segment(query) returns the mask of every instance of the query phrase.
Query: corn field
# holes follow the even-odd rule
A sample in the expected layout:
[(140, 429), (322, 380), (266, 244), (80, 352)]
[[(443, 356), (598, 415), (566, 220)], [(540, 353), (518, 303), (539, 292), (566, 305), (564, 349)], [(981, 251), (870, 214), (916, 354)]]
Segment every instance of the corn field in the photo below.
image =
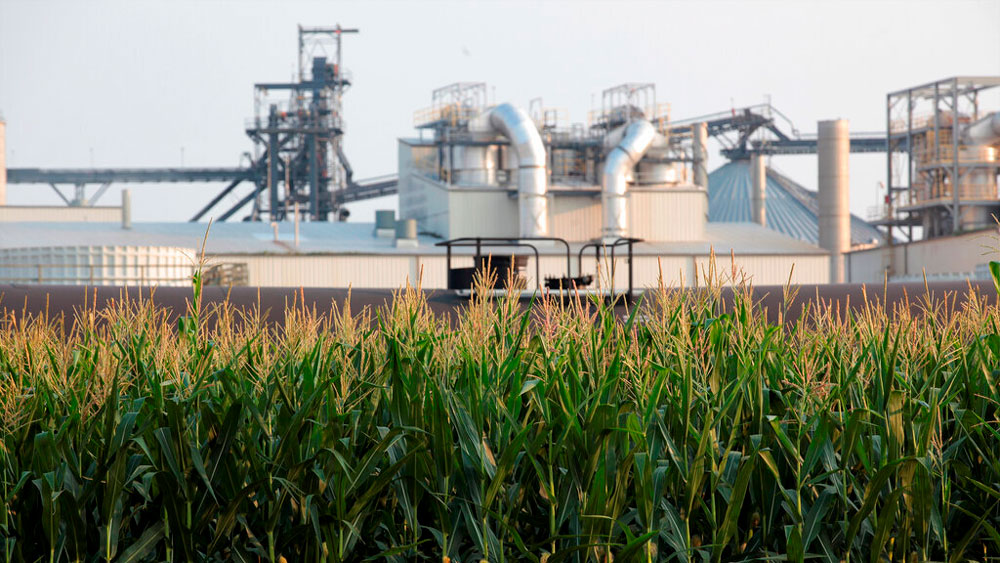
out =
[(623, 317), (600, 301), (561, 302), (541, 297), (526, 308), (511, 298), (477, 298), (450, 320), (430, 313), (422, 293), (408, 288), (382, 309), (352, 311), (347, 301), (325, 316), (290, 304), (283, 327), (268, 326), (259, 312), (202, 305), (196, 276), (195, 299), (177, 323), (152, 303), (124, 298), (104, 310), (81, 307), (70, 330), (53, 319), (6, 317), (0, 329), (0, 552), (3, 561), (533, 561), (540, 562), (820, 560), (825, 561), (982, 561), (1000, 557), (1000, 310), (973, 296), (958, 310), (936, 301), (888, 312), (875, 301), (846, 315), (818, 305), (793, 323), (768, 324), (745, 292), (724, 306), (717, 291), (652, 290)]

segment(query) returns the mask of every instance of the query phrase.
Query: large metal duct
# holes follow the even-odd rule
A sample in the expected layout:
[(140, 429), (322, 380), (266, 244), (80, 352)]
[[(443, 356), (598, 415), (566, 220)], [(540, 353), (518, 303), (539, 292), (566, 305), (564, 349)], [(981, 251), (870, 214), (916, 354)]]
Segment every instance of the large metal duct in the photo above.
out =
[(603, 215), (602, 238), (607, 241), (612, 241), (618, 238), (628, 236), (627, 182), (626, 177), (628, 173), (642, 157), (657, 135), (655, 128), (647, 120), (636, 120), (629, 124), (617, 146), (606, 157), (603, 172), (602, 206)]
[(751, 194), (752, 208), (752, 216), (753, 222), (766, 227), (766, 164), (764, 156), (758, 153), (751, 154), (750, 165), (752, 192)]
[(693, 168), (694, 184), (707, 190), (708, 188), (708, 182), (707, 161), (708, 157), (707, 144), (707, 124), (704, 122), (700, 122), (693, 125)]
[(849, 179), (849, 149), (850, 145), (848, 124), (847, 120), (818, 121), (818, 140), (817, 144), (818, 160), (818, 224), (819, 246), (830, 251), (831, 258), (830, 275), (830, 283), (845, 283), (845, 254), (850, 248)]
[(548, 237), (547, 182), (545, 148), (540, 135), (533, 121), (526, 112), (508, 103), (504, 103), (493, 108), (475, 120), (470, 128), (500, 133), (507, 138), (517, 157), (518, 168), (519, 232), (521, 237)]
[(963, 135), (966, 142), (970, 144), (979, 145), (991, 145), (1000, 143), (1000, 112), (994, 112), (970, 124), (966, 127)]

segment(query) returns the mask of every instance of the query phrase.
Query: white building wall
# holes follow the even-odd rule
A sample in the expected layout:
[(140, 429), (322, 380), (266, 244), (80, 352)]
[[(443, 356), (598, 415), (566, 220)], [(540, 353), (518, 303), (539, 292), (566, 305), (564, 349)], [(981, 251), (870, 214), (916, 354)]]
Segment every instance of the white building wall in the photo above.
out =
[(9, 222), (96, 222), (109, 223), (120, 222), (122, 217), (121, 207), (111, 206), (89, 207), (53, 206), (0, 206), (0, 223)]
[[(248, 267), (248, 285), (267, 287), (326, 287), (397, 288), (420, 279), (425, 289), (444, 289), (447, 284), (446, 259), (444, 255), (214, 255), (209, 263), (245, 263)], [(736, 263), (755, 285), (783, 285), (789, 281), (789, 274), (794, 263), (793, 284), (825, 283), (829, 273), (829, 262), (825, 255), (756, 255), (752, 256), (737, 256)], [(633, 284), (636, 289), (657, 286), (661, 271), (665, 285), (673, 287), (704, 285), (704, 274), (710, 263), (710, 256), (668, 255), (635, 255)], [(597, 276), (596, 287), (609, 288), (610, 259), (602, 258), (599, 276), (593, 253), (587, 253), (583, 260), (583, 273)], [(564, 255), (542, 255), (540, 264), (541, 276), (563, 276), (567, 267)], [(616, 256), (614, 287), (623, 290), (628, 285), (626, 257)], [(533, 256), (528, 259), (525, 273), (528, 288), (536, 288), (535, 261)], [(717, 256), (717, 270), (727, 278), (732, 270), (730, 256)], [(471, 256), (457, 255), (452, 258), (452, 267), (467, 267), (472, 265)], [(577, 274), (577, 256), (574, 251), (571, 260), (572, 273)]]
[(600, 238), (601, 228), (601, 206), (600, 193), (596, 192), (592, 195), (571, 195), (563, 194), (553, 191), (549, 195), (550, 223), (551, 235), (560, 238), (570, 241), (585, 241)]
[(878, 283), (885, 279), (887, 268), (892, 268), (890, 279), (922, 279), (925, 274), (930, 278), (945, 277), (972, 276), (978, 271), (982, 271), (991, 260), (1000, 260), (1000, 236), (994, 229), (957, 236), (932, 239), (887, 247), (880, 247), (852, 252), (846, 255), (846, 267), (850, 282)]
[(649, 241), (694, 241), (705, 240), (705, 226), (707, 222), (708, 206), (706, 190), (681, 188), (661, 189), (652, 189), (632, 188), (628, 193), (631, 236)]

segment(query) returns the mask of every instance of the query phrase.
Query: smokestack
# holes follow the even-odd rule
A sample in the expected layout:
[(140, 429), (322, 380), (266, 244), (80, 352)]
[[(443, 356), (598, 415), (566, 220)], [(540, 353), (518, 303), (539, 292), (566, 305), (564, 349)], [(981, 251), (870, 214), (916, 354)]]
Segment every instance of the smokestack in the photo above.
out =
[(845, 283), (844, 253), (850, 249), (849, 180), (849, 129), (847, 120), (818, 121), (818, 164), (819, 244), (823, 248), (831, 252), (830, 283)]
[(5, 152), (5, 132), (6, 124), (1, 114), (0, 116), (0, 206), (6, 205), (7, 171)]
[(752, 185), (752, 218), (754, 222), (762, 226), (766, 226), (766, 176), (765, 159), (763, 155), (756, 153), (751, 155), (750, 166)]
[(129, 230), (132, 226), (132, 222), (131, 218), (132, 214), (131, 194), (129, 189), (123, 189), (121, 193), (121, 201), (122, 229)]
[(707, 144), (707, 125), (704, 121), (693, 125), (693, 155), (694, 159), (693, 168), (694, 184), (708, 190), (707, 160), (708, 159)]

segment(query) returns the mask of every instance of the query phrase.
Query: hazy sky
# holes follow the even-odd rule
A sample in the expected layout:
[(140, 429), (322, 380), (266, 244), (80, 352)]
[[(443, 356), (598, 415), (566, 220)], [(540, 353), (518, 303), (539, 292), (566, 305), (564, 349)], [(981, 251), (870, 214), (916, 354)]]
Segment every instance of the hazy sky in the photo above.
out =
[[(658, 100), (672, 104), (672, 115), (678, 119), (770, 100), (804, 132), (814, 132), (816, 120), (843, 117), (855, 131), (884, 131), (886, 92), (955, 75), (1000, 75), (1000, 0), (979, 1), (559, 2), (442, 2), (88, 1), (60, 2), (0, 0), (0, 110), (7, 120), (7, 153), (9, 167), (170, 166), (186, 166), (234, 166), (251, 146), (242, 128), (253, 112), (252, 83), (290, 79), (296, 63), (296, 24), (360, 27), (361, 33), (344, 39), (344, 66), (353, 72), (355, 83), (344, 99), (347, 124), (345, 148), (359, 178), (396, 172), (396, 137), (413, 135), (413, 111), (428, 105), (432, 88), (458, 81), (486, 81), (498, 100), (522, 104), (540, 95), (546, 106), (566, 109), (573, 121), (583, 122), (602, 89), (627, 81), (656, 83)], [(186, 220), (222, 187), (216, 184), (138, 186), (133, 191), (136, 220)], [(885, 155), (854, 155), (851, 160), (852, 210), (861, 215), (877, 201), (876, 185), (885, 175)], [(814, 190), (815, 156), (774, 157), (772, 164)], [(47, 186), (10, 185), (8, 203), (59, 203)], [(367, 204), (351, 218), (371, 218), (370, 209), (394, 205), (392, 198)], [(713, 149), (710, 170), (726, 161)], [(105, 195), (104, 203), (118, 203), (117, 188)]]

